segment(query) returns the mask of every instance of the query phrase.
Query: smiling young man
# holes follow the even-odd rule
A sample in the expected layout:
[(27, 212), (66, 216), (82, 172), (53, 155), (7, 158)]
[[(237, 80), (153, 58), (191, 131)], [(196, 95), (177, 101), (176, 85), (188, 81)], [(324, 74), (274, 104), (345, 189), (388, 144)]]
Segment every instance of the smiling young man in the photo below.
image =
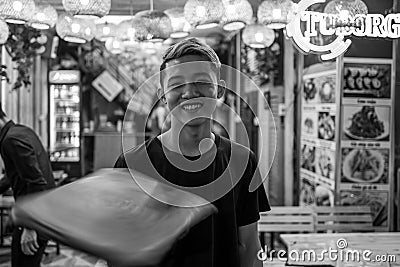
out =
[(225, 83), (220, 78), (221, 64), (215, 52), (208, 46), (191, 37), (176, 44), (166, 50), (161, 66), (159, 97), (166, 105), (170, 113), (171, 125), (169, 130), (120, 156), (115, 165), (116, 168), (130, 168), (193, 192), (212, 202), (219, 212), (209, 217), (192, 228), (176, 245), (163, 266), (179, 266), (236, 267), (263, 266), (257, 258), (257, 253), (261, 248), (258, 238), (257, 224), (259, 213), (270, 209), (267, 197), (262, 185), (256, 190), (250, 193), (249, 186), (253, 178), (260, 179), (260, 176), (255, 155), (249, 149), (212, 132), (212, 114), (216, 107), (216, 100), (223, 96)]

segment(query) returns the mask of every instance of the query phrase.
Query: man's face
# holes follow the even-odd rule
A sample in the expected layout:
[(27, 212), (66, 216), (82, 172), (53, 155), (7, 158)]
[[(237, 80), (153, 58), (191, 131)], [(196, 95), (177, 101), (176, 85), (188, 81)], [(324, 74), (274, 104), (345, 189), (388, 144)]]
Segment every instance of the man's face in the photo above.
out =
[(164, 94), (167, 106), (174, 118), (185, 125), (192, 126), (196, 126), (201, 124), (211, 117), (216, 105), (216, 99), (222, 96), (223, 92), (218, 86), (219, 81), (215, 68), (211, 62), (205, 61), (201, 56), (193, 55), (187, 55), (167, 62), (163, 75), (162, 88), (160, 94)]

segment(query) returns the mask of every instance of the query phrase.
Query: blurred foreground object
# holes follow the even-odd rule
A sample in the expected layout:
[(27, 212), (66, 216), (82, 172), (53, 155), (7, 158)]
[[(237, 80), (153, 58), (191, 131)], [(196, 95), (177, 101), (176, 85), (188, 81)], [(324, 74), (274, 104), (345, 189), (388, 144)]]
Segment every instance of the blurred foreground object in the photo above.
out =
[(161, 194), (172, 199), (179, 199), (180, 203), (192, 206), (205, 201), (199, 197), (190, 193), (182, 191), (158, 182), (134, 171), (135, 180), (132, 178), (128, 170), (101, 169), (88, 177), (58, 188), (52, 191), (21, 199), (11, 213), (16, 224), (40, 231), (51, 238), (71, 247), (91, 254), (107, 260), (112, 264), (118, 266), (149, 266), (159, 264), (170, 250), (177, 239), (181, 238), (190, 228), (216, 211), (215, 207), (211, 204), (192, 208), (183, 208), (166, 205), (153, 199), (140, 188), (135, 181), (140, 181), (140, 185), (148, 192), (152, 192), (156, 195)]

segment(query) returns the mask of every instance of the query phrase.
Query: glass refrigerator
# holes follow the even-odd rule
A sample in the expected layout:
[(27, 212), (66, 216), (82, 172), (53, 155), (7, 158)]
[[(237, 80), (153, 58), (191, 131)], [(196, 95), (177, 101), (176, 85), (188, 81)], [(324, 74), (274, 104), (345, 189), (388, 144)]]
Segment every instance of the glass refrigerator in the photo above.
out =
[(55, 170), (60, 169), (64, 170), (71, 176), (80, 176), (81, 155), (80, 147), (80, 132), (81, 116), (80, 107), (81, 103), (80, 84), (80, 72), (77, 70), (55, 70), (49, 72), (49, 122), (49, 145), (50, 159)]

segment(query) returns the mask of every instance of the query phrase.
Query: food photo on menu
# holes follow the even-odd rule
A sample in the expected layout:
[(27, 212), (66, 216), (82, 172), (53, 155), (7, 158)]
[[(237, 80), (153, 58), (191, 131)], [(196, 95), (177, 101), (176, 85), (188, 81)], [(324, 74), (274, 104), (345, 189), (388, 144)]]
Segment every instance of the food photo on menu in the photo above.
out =
[(317, 138), (317, 133), (318, 117), (316, 113), (304, 113), (302, 117), (302, 130), (304, 135), (307, 135), (312, 137)]
[(341, 182), (344, 183), (371, 184), (371, 183), (388, 184), (388, 171), (389, 149), (365, 149), (343, 148), (342, 151), (342, 166)]
[(317, 101), (317, 88), (315, 83), (314, 82), (314, 78), (310, 78), (306, 80), (305, 80), (303, 88), (303, 98), (306, 104), (307, 103), (316, 103)]
[(366, 64), (346, 63), (344, 69), (344, 90), (343, 88), (344, 97), (360, 97), (383, 98), (390, 98), (391, 94), (391, 66), (388, 64)]
[(335, 97), (336, 89), (335, 91), (336, 84), (336, 80), (335, 75), (325, 75), (323, 76), (306, 79), (304, 85), (303, 98), (306, 103), (335, 103)]
[(370, 206), (373, 219), (373, 226), (386, 226), (388, 218), (388, 193), (383, 191), (366, 191), (348, 190), (340, 191), (340, 204), (344, 206)]
[(333, 206), (334, 204), (334, 193), (329, 189), (322, 185), (317, 185), (315, 188), (315, 202), (316, 206)]
[(334, 152), (328, 149), (322, 148), (317, 148), (316, 153), (316, 173), (326, 178), (332, 179), (333, 181), (334, 177), (334, 169), (335, 159)]
[(316, 148), (313, 146), (307, 145), (303, 145), (301, 153), (301, 168), (313, 172), (315, 172), (315, 166)]
[(356, 140), (389, 141), (389, 137), (390, 129), (389, 125), (390, 115), (390, 110), (388, 107), (362, 106), (363, 107), (355, 106), (344, 106), (343, 111), (343, 121), (344, 125), (343, 130), (344, 135), (343, 138), (345, 140)]
[(315, 185), (308, 180), (304, 178), (303, 178), (300, 183), (301, 183), (300, 188), (300, 205), (303, 206), (311, 205), (315, 204)]
[(335, 116), (332, 114), (328, 112), (319, 112), (318, 117), (318, 138), (324, 140), (332, 141), (335, 137)]

